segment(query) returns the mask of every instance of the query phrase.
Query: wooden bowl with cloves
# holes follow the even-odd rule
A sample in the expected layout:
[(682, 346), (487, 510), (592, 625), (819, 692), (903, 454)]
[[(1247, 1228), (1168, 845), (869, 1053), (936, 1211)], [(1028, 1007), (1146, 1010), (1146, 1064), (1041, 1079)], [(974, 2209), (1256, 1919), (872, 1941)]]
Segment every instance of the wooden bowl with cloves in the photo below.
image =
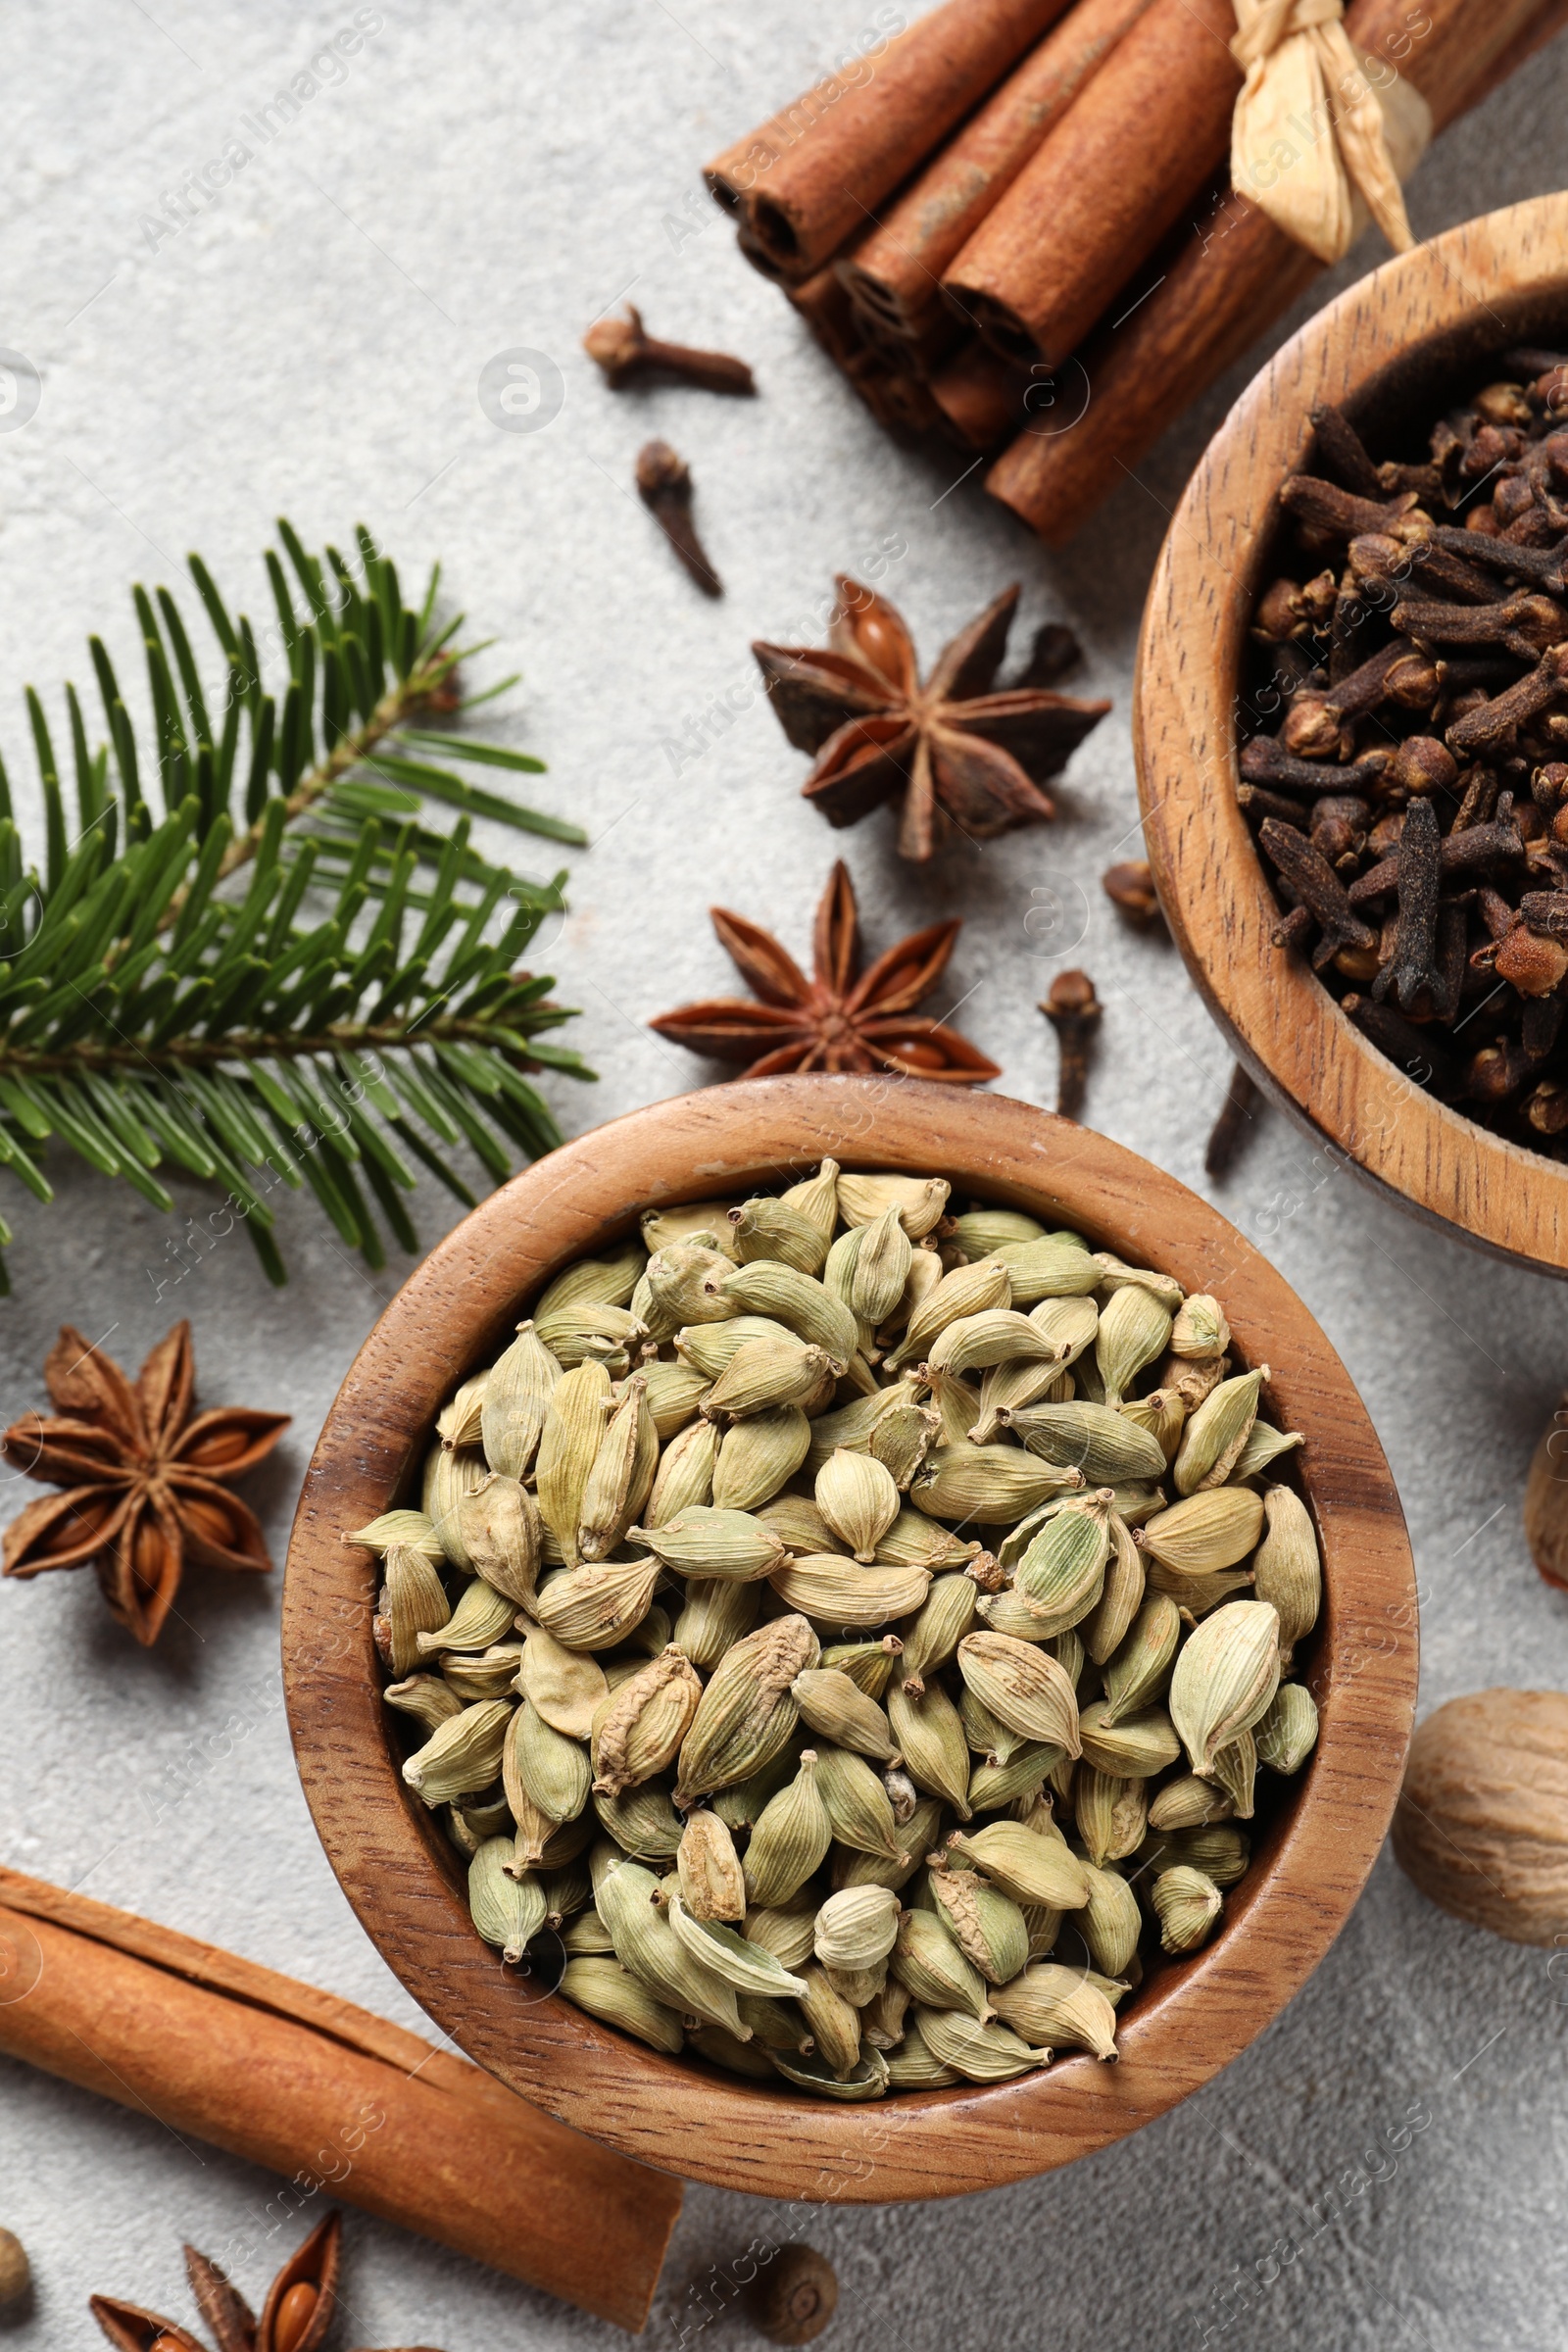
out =
[(1552, 195), (1474, 220), (1392, 260), (1330, 304), (1283, 348), (1238, 401), (1198, 466), (1164, 544), (1147, 606), (1136, 694), (1136, 745), (1146, 838), (1165, 913), (1200, 989), (1247, 1070), (1319, 1141), (1425, 1219), (1503, 1256), (1568, 1274), (1568, 198)]
[[(282, 1650), (289, 1718), (304, 1788), (327, 1855), (366, 1930), (416, 2000), (466, 2053), (525, 2098), (634, 2158), (679, 2175), (770, 2196), (870, 2202), (956, 2194), (1045, 2172), (1129, 2133), (1205, 2082), (1265, 2028), (1322, 1958), (1360, 1893), (1392, 1816), (1411, 1726), (1416, 1677), (1416, 1614), (1411, 1554), (1390, 1471), (1356, 1391), (1321, 1332), (1278, 1272), (1211, 1207), (1151, 1164), (1087, 1130), (1005, 1098), (892, 1078), (799, 1075), (731, 1083), (633, 1112), (563, 1147), (485, 1201), (431, 1252), (388, 1307), (363, 1348), (326, 1420), (306, 1480), (290, 1544), (283, 1607)], [(1258, 1768), (1255, 1813), (1250, 1779), (1241, 1810), (1251, 1857), (1225, 1892), (1222, 1918), (1207, 1942), (1167, 1959), (1151, 1911), (1140, 1958), (1124, 1972), (1132, 1984), (1116, 2010), (1114, 2051), (1059, 2050), (1053, 2063), (1029, 2063), (1006, 2079), (983, 2082), (944, 2075), (942, 2088), (898, 2087), (920, 2079), (900, 2068), (897, 2030), (863, 2050), (860, 2063), (828, 2081), (817, 2058), (800, 2061), (814, 2072), (803, 2091), (794, 2078), (769, 2080), (766, 2060), (747, 2077), (712, 2061), (714, 2046), (745, 2059), (732, 2041), (716, 2044), (699, 2016), (656, 2048), (604, 2022), (553, 1989), (558, 1980), (532, 1943), (523, 1968), (504, 1963), (505, 1929), (487, 1930), (472, 1897), (472, 1869), (443, 1813), (416, 1792), (405, 1771), (413, 1742), (425, 1735), (383, 1701), (388, 1618), (375, 1623), (385, 1564), (352, 1537), (390, 1511), (417, 1506), (442, 1409), (477, 1369), (493, 1364), (546, 1286), (564, 1269), (627, 1251), (650, 1209), (675, 1217), (676, 1204), (752, 1202), (800, 1188), (814, 1200), (825, 1182), (837, 1191), (840, 1215), (870, 1232), (869, 1211), (845, 1204), (857, 1171), (896, 1196), (900, 1188), (949, 1200), (947, 1228), (918, 1224), (914, 1249), (945, 1243), (950, 1272), (972, 1268), (974, 1231), (953, 1214), (967, 1204), (984, 1203), (979, 1249), (1006, 1253), (1010, 1233), (1040, 1234), (1043, 1252), (1104, 1252), (1072, 1278), (1080, 1295), (1104, 1280), (1103, 1301), (1122, 1297), (1124, 1279), (1145, 1302), (1161, 1297), (1167, 1303), (1152, 1343), (1142, 1343), (1146, 1370), (1128, 1384), (1080, 1356), (1079, 1396), (1132, 1396), (1143, 1379), (1165, 1378), (1149, 1349), (1183, 1340), (1168, 1300), (1196, 1294), (1193, 1306), (1212, 1315), (1209, 1335), (1194, 1342), (1197, 1354), (1228, 1353), (1208, 1366), (1208, 1377), (1245, 1386), (1249, 1371), (1263, 1379), (1267, 1429), (1250, 1423), (1267, 1456), (1299, 1432), (1299, 1446), (1267, 1475), (1292, 1481), (1292, 1507), (1313, 1552), (1312, 1615), (1303, 1614), (1294, 1659), (1282, 1667), (1270, 1645), (1268, 1666), (1299, 1679), (1296, 1698), (1316, 1703), (1317, 1738), (1305, 1763), (1284, 1764), (1288, 1780)], [(808, 1627), (807, 1616), (777, 1613), (808, 1607), (793, 1583), (803, 1565), (791, 1559), (762, 1591), (763, 1632)], [(863, 1613), (842, 1600), (840, 1624), (810, 1622), (826, 1662), (876, 1641)], [(1245, 1567), (1233, 1579), (1205, 1574), (1183, 1620), (1195, 1642), (1219, 1620), (1211, 1588), (1243, 1583)], [(1116, 1490), (1147, 1544), (1151, 1593), (1156, 1590), (1156, 1500)], [(956, 1529), (997, 1546), (976, 1561), (982, 1596), (1000, 1591), (994, 1571), (1005, 1551), (1002, 1527), (978, 1524)], [(683, 1923), (669, 1861), (661, 1900), (693, 1944), (706, 1932), (740, 1947), (733, 1932)], [(559, 1568), (538, 1586), (533, 1615), (563, 1629), (551, 1601), (570, 1587), (570, 1573)], [(676, 1629), (693, 1605), (694, 1589), (671, 1574), (662, 1589)], [(937, 1474), (932, 1453), (898, 1497), (906, 1542), (922, 1479)], [(844, 1559), (804, 1565), (871, 1580), (886, 1572)], [(1039, 1464), (1004, 1434), (1004, 1459), (1019, 1476)], [(1010, 1259), (1014, 1307), (1001, 1317), (1004, 1325), (1033, 1295)], [(809, 1477), (792, 1482), (791, 1513), (812, 1510)], [(540, 1451), (536, 1494), (547, 1514), (555, 1489)], [(613, 1924), (618, 1913), (595, 1876), (601, 1911), (584, 1923)], [(1124, 1870), (1161, 1867), (1148, 1838)], [(620, 1799), (594, 1796), (600, 1822), (616, 1823)], [(1066, 1820), (1074, 1768), (1069, 1763), (1056, 1796)], [(1244, 1498), (1261, 1520), (1262, 1473)], [(1171, 1452), (1173, 1492), (1186, 1492), (1181, 1455)], [(874, 1353), (899, 1353), (883, 1342), (898, 1313), (875, 1332)], [(679, 1752), (681, 1773), (691, 1780), (692, 1729)], [(1239, 1434), (1216, 1477), (1253, 1475), (1232, 1467)], [(433, 1669), (442, 1635), (425, 1640), (420, 1654)], [(475, 1443), (445, 1416), (448, 1445)], [(831, 1410), (842, 1412), (854, 1380), (841, 1380)], [(1025, 1605), (1020, 1581), (1000, 1598), (1016, 1609)], [(518, 1682), (534, 1700), (526, 1644)], [(686, 1672), (665, 1646), (655, 1662)], [(623, 1366), (622, 1396), (643, 1387)], [(583, 1861), (603, 1868), (603, 1838)], [(818, 1745), (803, 1719), (797, 1745)], [(1038, 1791), (1020, 1801), (1025, 1817), (1042, 1802)], [(650, 1644), (650, 1655), (675, 1637), (662, 1630)], [(1169, 1413), (1169, 1393), (1144, 1416)], [(722, 1280), (756, 1272), (748, 1258)], [(998, 1515), (976, 1504), (970, 1516), (981, 1523)], [(1243, 1494), (1196, 1495), (1200, 1506)], [(607, 1956), (592, 1965), (613, 1975), (616, 1960)], [(974, 1772), (1000, 1762), (977, 1753)], [(654, 1362), (657, 1343), (647, 1341), (642, 1361)], [(1085, 1483), (1074, 1469), (1054, 1484)], [(924, 1899), (911, 1882), (905, 1902)], [(880, 1211), (884, 1228), (904, 1214)], [(645, 1516), (662, 1526), (654, 1498)], [(720, 1908), (695, 1918), (736, 1917)], [(466, 1674), (472, 1660), (446, 1660)], [(1261, 1727), (1256, 1751), (1269, 1761)], [(648, 2011), (670, 2017), (643, 1995)], [(1093, 1685), (1081, 1674), (1086, 1705)]]

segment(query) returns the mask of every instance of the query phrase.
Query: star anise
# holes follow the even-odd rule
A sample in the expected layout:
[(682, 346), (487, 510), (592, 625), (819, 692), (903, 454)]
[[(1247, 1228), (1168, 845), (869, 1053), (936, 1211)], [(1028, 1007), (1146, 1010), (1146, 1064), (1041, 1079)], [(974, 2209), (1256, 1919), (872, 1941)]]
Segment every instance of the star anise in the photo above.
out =
[(726, 908), (710, 909), (716, 934), (759, 1001), (716, 999), (686, 1005), (652, 1021), (653, 1029), (700, 1054), (748, 1065), (741, 1075), (758, 1076), (793, 1071), (866, 1072), (877, 1070), (971, 1086), (1001, 1075), (999, 1068), (958, 1033), (911, 1010), (932, 992), (947, 965), (962, 922), (953, 918), (918, 931), (885, 953), (861, 975), (857, 899), (845, 864), (837, 861), (815, 915), (811, 981), (766, 930)]
[(182, 1321), (152, 1350), (133, 1385), (114, 1361), (68, 1324), (47, 1358), (43, 1374), (59, 1415), (27, 1412), (0, 1437), (0, 1450), (15, 1469), (65, 1491), (29, 1503), (4, 1532), (4, 1574), (21, 1578), (93, 1563), (111, 1609), (144, 1646), (154, 1642), (172, 1607), (185, 1564), (268, 1572), (271, 1566), (260, 1525), (248, 1507), (224, 1488), (268, 1455), (291, 1417), (236, 1406), (193, 1414), (195, 1371), (189, 1325)]
[(1040, 784), (1064, 766), (1071, 753), (1111, 707), (1026, 684), (993, 693), (1019, 589), (1011, 586), (943, 651), (923, 686), (912, 638), (894, 605), (841, 574), (828, 649), (788, 648), (758, 641), (753, 648), (783, 729), (793, 745), (817, 756), (803, 792), (836, 827), (854, 824), (883, 801), (903, 795), (899, 849), (906, 858), (928, 860), (953, 827), (979, 841), (1055, 815), (1055, 805)]
[[(325, 2336), (336, 2309), (342, 2218), (335, 2210), (329, 2213), (283, 2266), (271, 2283), (259, 2321), (222, 2271), (187, 2244), (183, 2251), (192, 2293), (218, 2352), (316, 2352)], [(134, 2304), (103, 2296), (92, 2296), (89, 2307), (107, 2338), (122, 2352), (208, 2352), (201, 2339), (174, 2322)]]

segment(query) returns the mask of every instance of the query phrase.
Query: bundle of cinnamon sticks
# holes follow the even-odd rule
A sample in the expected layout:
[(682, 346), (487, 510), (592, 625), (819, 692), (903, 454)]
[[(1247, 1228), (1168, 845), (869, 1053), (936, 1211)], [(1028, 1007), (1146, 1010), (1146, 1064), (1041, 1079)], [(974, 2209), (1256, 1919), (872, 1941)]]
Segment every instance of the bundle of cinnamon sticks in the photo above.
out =
[[(1231, 118), (1243, 76), (1229, 47), (1237, 26), (1233, 0), (947, 0), (901, 32), (881, 39), (715, 159), (704, 174), (715, 199), (736, 218), (741, 250), (781, 288), (882, 423), (901, 433), (939, 432), (964, 450), (994, 455), (985, 487), (1052, 544), (1070, 538), (1172, 420), (1287, 310), (1322, 266), (1228, 183)], [(1568, 21), (1567, 0), (1351, 0), (1346, 31), (1375, 89), (1400, 77), (1427, 103), (1436, 131), (1482, 100)], [(1329, 135), (1327, 123), (1305, 123), (1302, 142)]]

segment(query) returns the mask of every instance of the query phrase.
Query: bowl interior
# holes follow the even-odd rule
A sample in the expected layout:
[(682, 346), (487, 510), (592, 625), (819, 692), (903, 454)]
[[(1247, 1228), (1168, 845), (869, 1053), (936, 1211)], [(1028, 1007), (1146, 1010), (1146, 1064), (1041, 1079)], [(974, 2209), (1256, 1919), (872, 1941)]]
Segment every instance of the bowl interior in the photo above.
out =
[[(301, 1773), (329, 1855), (368, 1929), (422, 2004), (472, 2056), (565, 2120), (677, 2172), (734, 2183), (741, 2142), (770, 2194), (867, 2196), (940, 2194), (982, 2183), (964, 2169), (984, 2142), (989, 2180), (1034, 2172), (1133, 2128), (1235, 2054), (1322, 1954), (1369, 1869), (1396, 1794), (1413, 1694), (1414, 1614), (1408, 1547), (1392, 1484), (1354, 1390), (1300, 1303), (1247, 1242), (1185, 1189), (1110, 1144), (1014, 1102), (883, 1081), (757, 1081), (631, 1115), (529, 1170), (464, 1223), (414, 1277), (368, 1342), (321, 1435), (291, 1545), (285, 1602), (285, 1670)], [(782, 1188), (827, 1153), (847, 1166), (946, 1174), (957, 1195), (1023, 1208), (1222, 1298), (1240, 1361), (1271, 1363), (1270, 1417), (1307, 1433), (1298, 1481), (1318, 1523), (1325, 1569), (1324, 1610), (1300, 1660), (1322, 1713), (1319, 1748), (1307, 1770), (1259, 1811), (1250, 1865), (1214, 1942), (1187, 1961), (1161, 1963), (1121, 2010), (1121, 2064), (1072, 2057), (1034, 2078), (989, 2087), (896, 2093), (879, 2108), (841, 2107), (722, 2074), (698, 2057), (662, 2058), (501, 1967), (468, 1922), (462, 1859), (399, 1773), (407, 1746), (384, 1710), (368, 1622), (377, 1573), (366, 1554), (334, 1539), (408, 1494), (438, 1410), (459, 1381), (498, 1353), (522, 1306), (553, 1271), (632, 1228), (643, 1205)], [(842, 2174), (842, 2149), (863, 2137), (870, 2117), (897, 2135), (898, 2154), (865, 2177)], [(1303, 1908), (1301, 1879), (1328, 1870)], [(324, 1621), (340, 1629), (327, 1655), (318, 1638)]]

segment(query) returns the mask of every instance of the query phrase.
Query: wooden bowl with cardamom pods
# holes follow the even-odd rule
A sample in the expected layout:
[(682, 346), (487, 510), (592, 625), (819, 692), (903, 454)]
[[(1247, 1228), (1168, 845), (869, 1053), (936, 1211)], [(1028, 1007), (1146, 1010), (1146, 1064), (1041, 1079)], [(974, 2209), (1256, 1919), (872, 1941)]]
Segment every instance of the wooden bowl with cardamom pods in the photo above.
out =
[[(484, 1202), (430, 1253), (375, 1325), (326, 1419), (306, 1480), (288, 1552), (281, 1647), (290, 1723), (305, 1790), (328, 1857), (364, 1926), (414, 1998), (466, 2052), (528, 2100), (636, 2159), (686, 2177), (774, 2197), (874, 2202), (957, 2194), (1046, 2172), (1127, 2134), (1203, 2084), (1266, 2027), (1323, 1957), (1357, 1898), (1390, 1823), (1410, 1732), (1416, 1680), (1416, 1614), (1411, 1555), (1392, 1477), (1358, 1395), (1321, 1331), (1281, 1277), (1214, 1209), (1151, 1164), (1085, 1129), (1004, 1098), (890, 1078), (790, 1076), (726, 1084), (632, 1113), (566, 1145)], [(345, 1536), (416, 1494), (438, 1411), (464, 1378), (495, 1357), (543, 1283), (564, 1265), (628, 1234), (646, 1207), (780, 1191), (827, 1156), (847, 1169), (947, 1177), (956, 1194), (1082, 1231), (1096, 1247), (1221, 1299), (1241, 1365), (1269, 1367), (1269, 1412), (1305, 1441), (1294, 1460), (1323, 1554), (1324, 1607), (1297, 1666), (1318, 1701), (1321, 1731), (1309, 1764), (1255, 1822), (1252, 1859), (1212, 1942), (1187, 1959), (1154, 1965), (1118, 2013), (1119, 2064), (1077, 2054), (999, 2084), (896, 2092), (875, 2105), (842, 2105), (658, 2052), (609, 2028), (499, 1960), (471, 1925), (463, 1860), (405, 1780), (371, 1630), (380, 1564)]]
[(1483, 362), (1521, 343), (1568, 350), (1568, 197), (1556, 195), (1514, 206), (1452, 230), (1388, 262), (1317, 314), (1274, 358), (1237, 402), (1195, 470), (1158, 561), (1146, 611), (1136, 692), (1135, 738), (1145, 832), (1165, 914), (1195, 980), (1237, 1054), (1267, 1095), (1352, 1167), (1425, 1220), (1504, 1257), (1568, 1275), (1568, 1163), (1508, 1139), (1437, 1099), (1371, 1044), (1302, 958), (1273, 944), (1282, 909), (1238, 803), (1238, 737), (1250, 630), (1282, 530), (1281, 486), (1313, 456), (1312, 409), (1336, 405), (1376, 450), (1408, 419), (1424, 425), (1485, 379)]

